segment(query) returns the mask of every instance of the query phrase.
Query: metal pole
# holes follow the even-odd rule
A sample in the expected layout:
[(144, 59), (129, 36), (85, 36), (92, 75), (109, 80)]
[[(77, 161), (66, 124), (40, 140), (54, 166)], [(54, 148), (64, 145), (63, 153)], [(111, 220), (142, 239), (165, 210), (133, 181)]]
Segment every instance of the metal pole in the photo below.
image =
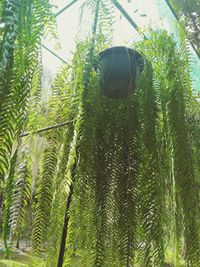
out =
[(24, 137), (27, 136), (32, 133), (34, 134), (39, 133), (44, 131), (48, 131), (49, 130), (54, 129), (68, 125), (74, 122), (72, 121), (68, 121), (54, 125), (39, 129), (31, 132), (30, 130), (30, 132), (26, 132), (20, 135), (20, 137)]
[[(65, 11), (75, 3), (79, 0), (75, 0), (73, 1), (66, 6), (54, 15), (56, 16), (54, 17), (57, 17)], [(68, 64), (67, 62), (51, 50), (49, 48), (42, 44), (41, 46), (44, 48), (53, 55), (66, 64)]]
[(75, 3), (79, 0), (75, 0), (73, 1), (66, 6), (55, 14), (55, 17), (59, 16), (61, 14), (65, 11)]
[(68, 65), (69, 65), (67, 62), (55, 53), (43, 44), (40, 45), (53, 55), (64, 63)]
[[(140, 34), (138, 25), (137, 25), (126, 11), (117, 0), (111, 0), (112, 2), (119, 10), (128, 21), (134, 28), (139, 34)], [(143, 34), (142, 34), (145, 40), (146, 39), (148, 38)]]

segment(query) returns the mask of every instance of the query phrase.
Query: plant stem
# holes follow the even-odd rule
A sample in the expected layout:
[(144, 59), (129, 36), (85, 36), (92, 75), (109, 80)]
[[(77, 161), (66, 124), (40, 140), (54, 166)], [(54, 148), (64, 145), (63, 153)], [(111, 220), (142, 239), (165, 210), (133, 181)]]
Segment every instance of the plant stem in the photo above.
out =
[(70, 191), (67, 200), (66, 205), (66, 209), (64, 221), (62, 233), (61, 243), (60, 248), (58, 262), (57, 267), (62, 267), (63, 263), (64, 254), (65, 250), (67, 235), (68, 226), (69, 220), (69, 211), (72, 199), (73, 191), (73, 185), (74, 181), (73, 181), (70, 186)]

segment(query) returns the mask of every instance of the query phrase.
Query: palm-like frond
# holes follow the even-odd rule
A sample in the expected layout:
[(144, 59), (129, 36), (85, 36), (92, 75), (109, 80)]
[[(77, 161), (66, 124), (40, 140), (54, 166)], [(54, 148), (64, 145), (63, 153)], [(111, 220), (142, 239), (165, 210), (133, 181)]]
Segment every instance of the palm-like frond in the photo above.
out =
[(72, 138), (72, 133), (73, 133), (72, 129), (68, 129), (64, 136), (64, 143), (59, 154), (60, 154), (58, 162), (58, 170), (56, 174), (55, 181), (55, 188), (53, 196), (51, 211), (49, 227), (48, 234), (50, 242), (49, 247), (49, 251), (47, 261), (47, 266), (53, 266), (57, 264), (59, 250), (61, 241), (62, 229), (64, 220), (65, 212), (65, 206), (68, 193), (66, 186), (64, 181), (66, 172), (68, 159), (69, 159), (70, 145)]
[[(65, 200), (62, 196), (63, 185), (65, 170), (68, 158), (68, 154), (64, 154), (69, 150), (72, 137), (73, 127), (73, 121), (66, 129), (50, 132), (44, 135), (47, 140), (46, 147), (43, 154), (42, 167), (41, 173), (38, 181), (35, 199), (36, 197), (35, 218), (33, 228), (33, 247), (36, 252), (40, 250), (43, 242), (44, 235), (44, 231), (52, 233), (50, 240), (50, 242), (58, 238), (57, 232), (61, 233), (60, 231), (62, 227), (63, 219), (63, 209), (67, 196), (65, 191)], [(54, 81), (52, 87), (52, 91), (53, 95), (49, 102), (50, 102), (47, 110), (47, 116), (49, 123), (53, 124), (74, 119), (76, 112), (76, 95), (72, 89), (68, 85), (67, 72), (68, 66), (61, 69)], [(64, 153), (61, 157), (61, 162), (57, 160), (59, 152)], [(50, 218), (50, 225), (47, 230), (47, 222)], [(56, 253), (52, 259), (51, 258), (51, 252), (49, 260), (55, 259)], [(69, 98), (74, 95), (75, 100)], [(57, 241), (57, 250), (60, 239)], [(64, 141), (63, 147), (65, 148), (60, 147)], [(58, 201), (58, 196), (59, 194), (60, 201)], [(62, 152), (63, 148), (64, 152)]]
[(142, 144), (141, 155), (141, 193), (141, 213), (144, 231), (144, 238), (145, 240), (143, 245), (145, 249), (144, 258), (144, 266), (164, 266), (164, 238), (163, 232), (164, 210), (164, 199), (163, 194), (164, 186), (164, 182), (160, 168), (159, 157), (159, 145), (156, 132), (157, 130), (158, 110), (155, 91), (153, 81), (153, 70), (149, 62), (142, 76), (139, 87), (141, 91), (141, 108), (142, 112), (141, 116), (142, 130), (143, 134), (140, 140)]
[(12, 205), (10, 209), (10, 216), (9, 220), (10, 232), (10, 239), (13, 240), (13, 238), (19, 237), (24, 221), (27, 205), (31, 198), (31, 185), (30, 176), (28, 168), (28, 164), (27, 159), (19, 166), (19, 175), (14, 185), (12, 201), (13, 201)]
[[(174, 161), (175, 181), (177, 189), (177, 194), (180, 196), (181, 206), (183, 210), (184, 222), (183, 220), (184, 228), (184, 235), (186, 247), (186, 254), (185, 256), (189, 264), (193, 266), (198, 266), (200, 262), (199, 251), (200, 251), (199, 228), (199, 210), (198, 201), (199, 197), (194, 162), (191, 144), (189, 139), (186, 121), (185, 117), (184, 90), (183, 84), (181, 84), (176, 80), (173, 85), (171, 92), (171, 96), (169, 106), (169, 111), (171, 126), (173, 144), (174, 154)], [(176, 59), (173, 65), (177, 67)], [(185, 78), (181, 75), (183, 82)], [(187, 154), (187, 157), (183, 156)], [(188, 196), (194, 196), (191, 198)]]
[(0, 85), (0, 119), (1, 123), (0, 134), (0, 144), (1, 142), (0, 151), (0, 179), (3, 180), (7, 170), (9, 166), (9, 158), (11, 154), (11, 150), (14, 131), (12, 123), (11, 107), (11, 98), (12, 70), (14, 62), (14, 46), (17, 38), (17, 34), (19, 29), (19, 22), (20, 2), (18, 1), (15, 2), (11, 1), (3, 1), (3, 15), (2, 19), (4, 24), (5, 24), (4, 29), (3, 38), (1, 42), (0, 63), (1, 70)]
[[(184, 243), (187, 248), (185, 257), (186, 261), (193, 266), (198, 266), (199, 262), (199, 258), (198, 254), (199, 248), (199, 236), (198, 232), (199, 222), (199, 207), (190, 203), (188, 196), (188, 189), (193, 197), (192, 203), (197, 201), (199, 196), (197, 185), (196, 167), (194, 161), (194, 154), (191, 137), (189, 134), (187, 122), (186, 118), (186, 114), (192, 110), (191, 83), (189, 75), (189, 64), (187, 44), (183, 44), (180, 50), (175, 48), (175, 44), (170, 36), (164, 32), (159, 35), (158, 33), (153, 33), (151, 42), (147, 41), (147, 46), (144, 46), (144, 51), (148, 56), (153, 66), (156, 81), (156, 92), (159, 105), (159, 128), (163, 133), (161, 137), (161, 153), (164, 152), (165, 158), (161, 165), (167, 170), (163, 173), (165, 178), (164, 184), (168, 187), (162, 187), (166, 188), (169, 195), (165, 194), (164, 198), (166, 205), (171, 204), (165, 207), (168, 217), (170, 213), (171, 219), (175, 224), (172, 230), (176, 236), (176, 243), (175, 247), (177, 254), (181, 254), (183, 250), (182, 236), (184, 236)], [(194, 214), (187, 214), (192, 209)], [(175, 263), (179, 261), (176, 255)], [(158, 59), (162, 57), (162, 62), (154, 58)], [(169, 229), (166, 225), (165, 229)]]
[(9, 252), (8, 245), (7, 243), (9, 222), (10, 210), (12, 204), (12, 200), (14, 183), (15, 169), (17, 158), (17, 150), (16, 150), (11, 159), (9, 173), (7, 179), (7, 183), (5, 191), (4, 205), (3, 208), (3, 222), (2, 227), (3, 225), (3, 230), (2, 234), (6, 251), (7, 256), (9, 256)]
[(1, 66), (2, 70), (1, 74), (0, 99), (0, 114), (1, 122), (0, 135), (1, 149), (0, 153), (1, 157), (0, 171), (1, 179), (5, 176), (6, 171), (9, 166), (9, 159), (14, 138), (18, 136), (22, 129), (25, 119), (28, 101), (31, 90), (31, 83), (34, 71), (37, 65), (38, 59), (38, 50), (43, 32), (44, 22), (47, 26), (51, 21), (52, 14), (50, 10), (50, 6), (47, 1), (43, 3), (40, 1), (28, 1), (20, 0), (18, 1), (4, 1), (3, 14), (3, 22), (5, 23), (3, 39), (1, 43)]
[(41, 176), (38, 182), (35, 198), (36, 198), (35, 215), (33, 226), (32, 241), (32, 245), (35, 252), (39, 252), (42, 247), (43, 242), (45, 234), (45, 230), (47, 226), (47, 223), (49, 219), (51, 205), (53, 194), (52, 195), (53, 184), (53, 180), (55, 172), (57, 159), (57, 153), (58, 145), (56, 140), (49, 140), (47, 147), (44, 151), (43, 158), (43, 163)]
[[(46, 143), (42, 158), (42, 164), (41, 169), (37, 183), (36, 187), (35, 196), (36, 203), (34, 212), (35, 216), (33, 224), (32, 240), (32, 244), (35, 252), (39, 252), (42, 247), (43, 242), (46, 231), (47, 223), (50, 217), (51, 206), (53, 197), (54, 179), (56, 173), (57, 163), (58, 158), (57, 157), (60, 147), (60, 139), (62, 134), (58, 130), (51, 133), (46, 133), (45, 135), (46, 139)], [(59, 120), (60, 101), (55, 97), (53, 97), (50, 103), (52, 110), (48, 115), (49, 120), (54, 124)]]

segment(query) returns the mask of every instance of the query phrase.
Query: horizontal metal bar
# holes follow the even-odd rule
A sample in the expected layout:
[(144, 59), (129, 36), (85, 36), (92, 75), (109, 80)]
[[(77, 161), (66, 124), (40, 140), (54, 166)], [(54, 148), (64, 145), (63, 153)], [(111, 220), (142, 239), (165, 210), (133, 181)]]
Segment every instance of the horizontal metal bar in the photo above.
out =
[(26, 132), (20, 135), (20, 137), (24, 137), (29, 135), (33, 133), (34, 134), (50, 130), (61, 127), (68, 125), (74, 122), (72, 121), (67, 121), (62, 123), (61, 123), (51, 126), (50, 126), (33, 131), (27, 132)]

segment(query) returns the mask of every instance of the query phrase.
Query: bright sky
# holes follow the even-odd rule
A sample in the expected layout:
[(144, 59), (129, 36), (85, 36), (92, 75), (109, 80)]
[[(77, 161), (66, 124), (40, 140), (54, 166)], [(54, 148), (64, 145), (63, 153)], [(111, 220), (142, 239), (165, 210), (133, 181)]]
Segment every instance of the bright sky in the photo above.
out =
[[(57, 18), (58, 30), (61, 46), (60, 50), (55, 50), (55, 42), (48, 40), (44, 40), (42, 43), (52, 50), (62, 58), (68, 62), (71, 61), (75, 47), (75, 43), (78, 37), (83, 37), (91, 31), (91, 16), (88, 12), (84, 13), (83, 19), (81, 25), (80, 24), (81, 7), (84, 1), (85, 0), (79, 0), (60, 15)], [(165, 0), (118, 0), (118, 1), (132, 18), (137, 25), (144, 31), (150, 24), (153, 29), (165, 29), (174, 34), (178, 42), (178, 33), (176, 24), (176, 20), (167, 5)], [(133, 43), (134, 40), (138, 40), (142, 38), (123, 16), (115, 6), (113, 10), (116, 20), (114, 27), (113, 46), (118, 45), (124, 45), (129, 46), (129, 43)], [(61, 64), (61, 61), (59, 60), (44, 49), (43, 50), (43, 60), (44, 68), (54, 75), (58, 68)], [(194, 55), (194, 62), (192, 72), (192, 78), (195, 79), (195, 86), (200, 91), (200, 60)], [(56, 13), (68, 4), (72, 2), (72, 0), (50, 0), (55, 6), (55, 13)]]

